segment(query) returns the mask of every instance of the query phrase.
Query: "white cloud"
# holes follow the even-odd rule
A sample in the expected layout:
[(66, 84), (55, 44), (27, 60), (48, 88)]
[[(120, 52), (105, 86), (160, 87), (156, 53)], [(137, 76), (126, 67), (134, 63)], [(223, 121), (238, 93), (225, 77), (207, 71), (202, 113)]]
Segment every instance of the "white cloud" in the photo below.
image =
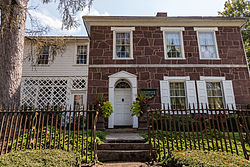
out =
[(81, 12), (80, 11), (77, 15), (77, 18), (80, 24), (80, 26), (76, 28), (73, 28), (69, 30), (61, 29), (62, 27), (62, 21), (54, 15), (53, 14), (55, 11), (44, 14), (46, 12), (42, 12), (42, 10), (34, 11), (36, 10), (31, 10), (29, 11), (31, 15), (39, 20), (41, 24), (45, 26), (49, 26), (51, 28), (51, 32), (50, 30), (49, 35), (86, 35), (86, 33), (84, 29), (84, 26), (82, 22), (82, 16), (86, 15), (99, 16), (106, 16), (110, 15), (106, 12), (102, 13), (97, 10), (93, 8), (90, 9), (86, 8)]
[(34, 11), (35, 10), (31, 10), (29, 11), (32, 16), (38, 18), (41, 23), (41, 24), (51, 27), (51, 28), (60, 29), (62, 25), (62, 23), (59, 19), (55, 18), (54, 18), (50, 16), (45, 15), (40, 12)]

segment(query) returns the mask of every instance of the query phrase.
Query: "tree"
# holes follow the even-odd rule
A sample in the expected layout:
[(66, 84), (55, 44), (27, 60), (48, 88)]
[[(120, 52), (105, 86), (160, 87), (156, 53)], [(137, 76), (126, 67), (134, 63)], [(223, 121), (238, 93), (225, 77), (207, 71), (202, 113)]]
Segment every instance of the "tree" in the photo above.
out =
[[(218, 12), (220, 16), (221, 15), (227, 17), (250, 17), (250, 1), (248, 0), (227, 0), (224, 5), (224, 11), (222, 12)], [(242, 36), (244, 43), (246, 51), (247, 58), (249, 63), (249, 68), (250, 66), (250, 26), (249, 22), (247, 23), (246, 23), (242, 29)]]
[[(0, 29), (0, 105), (19, 104), (20, 98), (20, 88), (22, 73), (22, 66), (24, 46), (25, 26), (26, 20), (27, 8), (29, 0), (0, 0), (0, 12), (1, 16)], [(79, 24), (75, 17), (78, 12), (83, 10), (86, 6), (90, 7), (93, 0), (41, 0), (43, 3), (58, 2), (58, 9), (62, 17), (62, 21), (63, 23), (62, 28), (69, 29), (73, 27), (77, 27)]]

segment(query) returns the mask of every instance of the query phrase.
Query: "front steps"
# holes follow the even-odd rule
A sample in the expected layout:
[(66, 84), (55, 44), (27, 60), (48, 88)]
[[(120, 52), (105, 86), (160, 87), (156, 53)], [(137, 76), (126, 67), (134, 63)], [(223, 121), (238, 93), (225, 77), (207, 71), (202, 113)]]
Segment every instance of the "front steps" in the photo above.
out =
[(133, 162), (147, 162), (151, 159), (150, 158), (149, 144), (141, 143), (103, 143), (96, 148), (98, 148), (97, 153), (99, 161), (103, 162), (107, 162), (109, 161), (114, 162), (114, 161)]
[(144, 143), (144, 138), (143, 138), (137, 133), (131, 133), (123, 132), (121, 133), (118, 132), (114, 133), (110, 133), (110, 134), (106, 136), (106, 143), (105, 143), (98, 145), (97, 150), (98, 160), (102, 162), (149, 162), (150, 160), (150, 145)]

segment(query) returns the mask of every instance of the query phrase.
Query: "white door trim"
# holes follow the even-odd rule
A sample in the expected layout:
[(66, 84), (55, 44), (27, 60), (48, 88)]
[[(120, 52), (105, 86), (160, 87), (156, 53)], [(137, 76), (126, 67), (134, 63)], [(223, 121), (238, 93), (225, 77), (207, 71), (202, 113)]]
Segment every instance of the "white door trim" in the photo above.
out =
[[(119, 72), (109, 76), (109, 100), (112, 104), (113, 107), (115, 105), (114, 98), (115, 85), (117, 81), (121, 79), (126, 79), (129, 83), (130, 81), (132, 92), (132, 101), (135, 101), (137, 96), (137, 76), (133, 74), (129, 73), (125, 71), (121, 71)], [(114, 114), (113, 112), (109, 118), (108, 124), (108, 128), (114, 128)], [(138, 118), (135, 116), (133, 116), (133, 128), (138, 128)]]

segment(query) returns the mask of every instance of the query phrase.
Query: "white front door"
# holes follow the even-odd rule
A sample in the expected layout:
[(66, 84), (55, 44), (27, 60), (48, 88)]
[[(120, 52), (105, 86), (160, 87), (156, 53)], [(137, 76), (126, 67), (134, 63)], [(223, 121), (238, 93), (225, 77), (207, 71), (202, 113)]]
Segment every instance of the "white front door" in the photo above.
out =
[(117, 126), (124, 126), (133, 125), (133, 119), (131, 115), (131, 111), (130, 108), (132, 101), (132, 92), (131, 88), (115, 88), (115, 95), (114, 99), (115, 103), (114, 110), (114, 125)]

